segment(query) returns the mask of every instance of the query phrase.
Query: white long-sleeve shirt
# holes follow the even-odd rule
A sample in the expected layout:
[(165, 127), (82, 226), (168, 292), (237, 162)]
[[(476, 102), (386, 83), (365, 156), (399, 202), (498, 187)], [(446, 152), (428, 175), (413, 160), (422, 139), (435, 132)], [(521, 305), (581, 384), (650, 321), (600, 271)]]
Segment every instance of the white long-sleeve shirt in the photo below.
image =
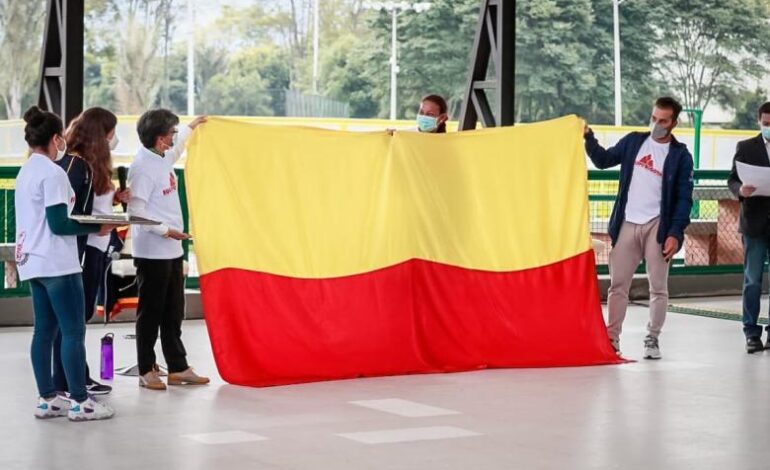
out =
[(160, 226), (132, 226), (131, 231), (134, 258), (159, 259), (176, 259), (183, 255), (182, 242), (165, 237), (170, 229), (184, 231), (184, 226), (181, 205), (177, 189), (177, 180), (174, 171), (174, 165), (184, 153), (186, 143), (192, 133), (192, 128), (186, 126), (180, 126), (177, 136), (177, 141), (174, 147), (168, 150), (161, 156), (144, 147), (140, 148), (135, 159), (129, 168), (128, 179), (128, 186), (131, 191), (131, 198), (128, 204), (128, 214), (162, 222)]

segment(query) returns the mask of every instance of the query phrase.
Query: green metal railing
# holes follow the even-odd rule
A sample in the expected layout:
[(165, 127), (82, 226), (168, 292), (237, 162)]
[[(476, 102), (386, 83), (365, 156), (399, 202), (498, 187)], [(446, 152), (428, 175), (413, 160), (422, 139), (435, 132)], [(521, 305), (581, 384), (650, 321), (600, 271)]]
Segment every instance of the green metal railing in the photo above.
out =
[[(589, 171), (588, 176), (591, 232), (596, 238), (606, 234), (606, 226), (613, 206), (618, 185), (619, 171)], [(719, 191), (724, 195), (729, 172), (718, 170), (696, 170), (694, 177), (696, 181), (696, 199), (700, 193), (706, 195), (697, 201), (692, 214), (693, 226), (713, 227), (719, 219), (720, 201)], [(13, 186), (19, 167), (0, 167), (0, 244), (13, 244), (15, 239), (14, 194)], [(710, 253), (704, 253), (702, 258), (698, 258), (691, 249), (687, 256), (681, 254), (673, 260), (671, 275), (694, 274), (720, 274), (741, 272), (741, 265), (733, 258), (730, 263), (711, 259)], [(29, 295), (29, 288), (24, 282), (14, 286), (8, 286), (4, 275), (0, 287), (0, 297), (21, 296)], [(737, 231), (719, 235), (720, 247), (730, 249), (734, 254), (742, 249), (741, 239)], [(189, 216), (187, 204), (185, 178), (182, 170), (177, 170), (180, 196), (184, 215), (185, 229), (189, 230)], [(606, 253), (600, 253), (597, 257), (599, 274), (607, 274)], [(194, 245), (188, 241), (184, 243), (185, 256), (188, 260), (194, 257)], [(187, 282), (187, 288), (199, 288), (199, 279), (192, 275)], [(5, 273), (5, 264), (0, 260), (0, 273)], [(717, 235), (707, 233), (699, 236), (708, 239)], [(644, 272), (643, 264), (638, 271)], [(710, 190), (714, 190), (712, 195), (708, 194)]]
[(682, 110), (688, 114), (689, 114), (693, 124), (694, 132), (693, 151), (694, 169), (700, 169), (700, 156), (702, 123), (703, 113), (703, 109), (689, 108)]
[[(14, 183), (20, 167), (0, 166), (0, 245), (9, 245), (15, 243)], [(30, 292), (27, 282), (18, 282), (14, 285), (9, 285), (6, 278), (6, 260), (0, 260), (0, 297), (19, 297), (28, 296)], [(189, 230), (189, 214), (187, 205), (186, 188), (183, 169), (176, 169), (178, 179), (180, 198), (182, 205), (185, 232)], [(195, 277), (189, 277), (186, 284), (188, 289), (199, 289), (199, 279)], [(183, 244), (185, 259), (189, 260), (191, 251), (191, 242), (185, 241)]]
[[(19, 167), (4, 167), (0, 166), (0, 245), (4, 245), (7, 247), (15, 243), (15, 236), (14, 185), (15, 179), (19, 171)], [(29, 295), (29, 287), (28, 283), (18, 282), (13, 285), (7, 285), (5, 272), (6, 274), (7, 261), (0, 259), (0, 297), (8, 297), (25, 296)]]

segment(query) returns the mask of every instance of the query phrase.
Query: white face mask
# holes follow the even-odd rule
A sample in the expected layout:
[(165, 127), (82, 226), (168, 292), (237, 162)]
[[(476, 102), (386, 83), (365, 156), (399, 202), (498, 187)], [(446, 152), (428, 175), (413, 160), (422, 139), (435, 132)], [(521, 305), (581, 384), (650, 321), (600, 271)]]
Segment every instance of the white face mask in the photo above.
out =
[(116, 133), (115, 133), (111, 139), (109, 141), (109, 147), (110, 151), (114, 151), (117, 147), (119, 143), (119, 139)]
[(54, 161), (59, 161), (65, 156), (67, 148), (66, 143), (66, 141), (65, 140), (64, 149), (59, 149), (58, 144), (57, 147), (57, 153), (56, 157)]

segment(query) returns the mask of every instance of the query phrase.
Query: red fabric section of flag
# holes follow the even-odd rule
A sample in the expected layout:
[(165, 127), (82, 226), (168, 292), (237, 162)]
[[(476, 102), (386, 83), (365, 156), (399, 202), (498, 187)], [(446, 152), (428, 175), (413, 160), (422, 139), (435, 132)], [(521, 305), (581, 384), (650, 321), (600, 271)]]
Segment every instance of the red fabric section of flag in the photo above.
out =
[(200, 277), (206, 322), (220, 375), (232, 385), (266, 386), (339, 379), (416, 373), (449, 372), (489, 368), (578, 366), (621, 363), (608, 341), (600, 306), (593, 250), (564, 261), (540, 268), (505, 273), (471, 270), (420, 260), (413, 260), (369, 273), (332, 279), (298, 279), (236, 269), (220, 270)]

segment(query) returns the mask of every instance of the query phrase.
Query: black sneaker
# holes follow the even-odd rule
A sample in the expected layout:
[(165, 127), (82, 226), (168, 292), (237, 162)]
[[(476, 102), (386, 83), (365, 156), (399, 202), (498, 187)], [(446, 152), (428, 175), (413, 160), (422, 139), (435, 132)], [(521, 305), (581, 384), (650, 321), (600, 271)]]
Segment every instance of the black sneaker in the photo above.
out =
[(760, 337), (756, 336), (746, 338), (746, 350), (748, 354), (752, 354), (764, 350), (764, 346), (762, 342)]
[(92, 395), (108, 395), (112, 390), (112, 386), (104, 385), (94, 381), (90, 381), (86, 386), (87, 392)]

